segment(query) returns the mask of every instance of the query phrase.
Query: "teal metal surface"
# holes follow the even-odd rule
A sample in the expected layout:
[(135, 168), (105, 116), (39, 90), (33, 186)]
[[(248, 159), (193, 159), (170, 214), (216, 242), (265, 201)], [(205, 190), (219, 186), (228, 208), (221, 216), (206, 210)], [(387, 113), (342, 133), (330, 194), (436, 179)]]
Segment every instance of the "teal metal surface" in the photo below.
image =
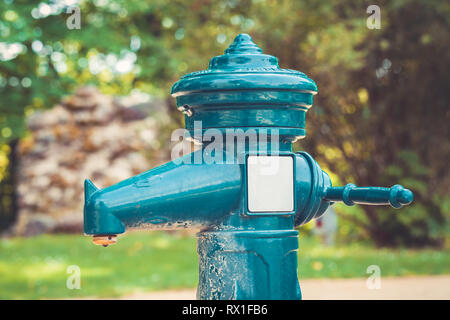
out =
[(346, 205), (351, 206), (355, 204), (382, 205), (390, 205), (395, 208), (401, 208), (402, 206), (410, 204), (413, 200), (413, 195), (411, 191), (402, 187), (401, 185), (395, 185), (391, 188), (373, 187), (357, 187), (353, 184), (348, 184), (344, 187), (336, 187), (328, 188), (326, 192), (325, 199), (329, 201), (337, 201), (344, 202)]
[[(333, 202), (341, 201), (348, 205), (359, 204), (390, 205), (396, 209), (413, 201), (412, 192), (396, 184), (393, 188), (370, 187), (357, 187), (351, 184), (344, 187), (332, 187), (329, 177), (307, 152), (292, 153), (292, 141), (305, 136), (305, 113), (312, 104), (312, 96), (318, 92), (315, 83), (301, 72), (280, 69), (276, 57), (263, 54), (247, 34), (240, 34), (223, 55), (211, 59), (208, 70), (192, 73), (185, 76), (172, 87), (172, 94), (176, 97), (178, 108), (185, 113), (186, 129), (203, 144), (200, 150), (99, 191), (89, 179), (85, 183), (84, 234), (97, 236), (120, 234), (131, 228), (163, 229), (198, 228), (199, 281), (197, 295), (198, 299), (302, 299), (297, 274), (298, 232), (294, 228), (322, 215)], [(248, 156), (292, 157), (293, 211), (250, 212), (249, 207)], [(271, 142), (262, 149), (261, 140), (237, 139), (235, 148), (230, 151), (225, 144), (211, 150), (212, 143), (203, 141), (196, 131), (207, 135), (208, 128), (224, 133), (231, 129), (239, 129), (237, 136), (246, 135), (250, 129), (261, 135), (279, 138), (277, 143)], [(208, 161), (218, 154), (226, 162)], [(195, 129), (195, 121), (200, 121), (201, 129)]]
[[(242, 188), (241, 171), (238, 165), (218, 164), (187, 164), (170, 162), (161, 166), (101, 190), (97, 190), (90, 181), (86, 179), (86, 202), (84, 212), (84, 230), (85, 234), (111, 235), (123, 233), (126, 227), (142, 227), (166, 229), (183, 228), (195, 226), (202, 227), (215, 223), (237, 207)], [(194, 154), (190, 154), (185, 157), (190, 159), (184, 163), (193, 162)]]
[(250, 36), (246, 34), (240, 34), (235, 39), (232, 45), (226, 50), (224, 55), (218, 56), (211, 59), (207, 70), (190, 73), (173, 85), (172, 92), (181, 111), (185, 113), (186, 128), (192, 131), (194, 121), (202, 121), (204, 130), (211, 128), (223, 129), (232, 127), (249, 128), (271, 127), (279, 130), (282, 139), (294, 140), (305, 136), (305, 113), (311, 106), (313, 102), (313, 95), (317, 93), (317, 85), (303, 73), (298, 71), (280, 68), (276, 57), (264, 54), (260, 48), (254, 44)]

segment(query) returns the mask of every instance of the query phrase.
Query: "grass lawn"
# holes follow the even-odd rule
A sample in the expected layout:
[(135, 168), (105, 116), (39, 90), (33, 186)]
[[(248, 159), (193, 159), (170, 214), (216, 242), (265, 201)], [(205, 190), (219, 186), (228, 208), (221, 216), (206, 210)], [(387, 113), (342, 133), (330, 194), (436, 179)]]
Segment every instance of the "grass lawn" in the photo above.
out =
[[(198, 279), (196, 244), (195, 238), (158, 232), (134, 232), (119, 238), (118, 244), (105, 248), (93, 245), (90, 237), (71, 235), (47, 235), (24, 239), (18, 238), (0, 240), (0, 299), (30, 299), (84, 297), (85, 296), (114, 297), (134, 291), (145, 291), (195, 287)], [(419, 250), (421, 251), (378, 249), (359, 244), (326, 248), (320, 245), (315, 238), (308, 237), (300, 237), (299, 272), (301, 279), (318, 278), (367, 277), (366, 270), (369, 265), (379, 265), (382, 276), (450, 274), (450, 251)], [(70, 290), (65, 286), (68, 277), (67, 268), (71, 265), (78, 265), (81, 271), (81, 290)]]

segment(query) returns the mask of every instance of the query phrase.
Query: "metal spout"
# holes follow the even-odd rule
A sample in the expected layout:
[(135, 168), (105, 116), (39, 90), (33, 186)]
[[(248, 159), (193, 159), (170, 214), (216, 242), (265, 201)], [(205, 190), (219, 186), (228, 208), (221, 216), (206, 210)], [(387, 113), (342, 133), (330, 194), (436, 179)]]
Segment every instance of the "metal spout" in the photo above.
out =
[(240, 168), (238, 164), (194, 164), (194, 155), (186, 155), (190, 158), (181, 158), (180, 162), (171, 162), (103, 189), (97, 189), (90, 180), (85, 181), (84, 234), (94, 236), (94, 244), (107, 245), (117, 242), (114, 235), (123, 234), (128, 227), (154, 229), (170, 229), (185, 228), (193, 226), (203, 228), (213, 225), (222, 220), (238, 207), (242, 188)]

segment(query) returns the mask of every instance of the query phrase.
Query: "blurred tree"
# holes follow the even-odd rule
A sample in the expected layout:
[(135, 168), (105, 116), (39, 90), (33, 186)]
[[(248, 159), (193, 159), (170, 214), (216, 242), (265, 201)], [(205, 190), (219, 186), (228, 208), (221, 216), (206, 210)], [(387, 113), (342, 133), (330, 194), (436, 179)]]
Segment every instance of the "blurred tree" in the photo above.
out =
[(370, 30), (364, 40), (356, 48), (356, 53), (364, 52), (364, 57), (360, 66), (340, 77), (340, 70), (331, 71), (337, 78), (330, 78), (330, 71), (317, 74), (319, 86), (324, 88), (318, 98), (319, 112), (312, 112), (309, 125), (313, 138), (305, 141), (308, 148), (312, 149), (323, 163), (339, 176), (341, 181), (348, 182), (353, 178), (358, 185), (388, 185), (398, 182), (412, 189), (415, 195), (415, 204), (397, 212), (393, 209), (374, 207), (363, 207), (365, 217), (357, 216), (352, 217), (378, 245), (406, 245), (410, 246), (441, 245), (448, 230), (450, 178), (448, 168), (450, 156), (449, 126), (450, 76), (445, 67), (450, 64), (450, 12), (448, 3), (428, 1), (403, 1), (382, 6), (382, 27), (380, 31)]
[[(372, 239), (379, 245), (417, 245), (440, 244), (445, 226), (445, 214), (449, 212), (449, 176), (446, 168), (449, 157), (448, 127), (449, 75), (449, 6), (448, 2), (417, 0), (380, 1), (381, 15), (381, 30), (369, 30), (366, 25), (368, 1), (342, 1), (338, 3), (309, 0), (172, 0), (95, 0), (91, 1), (57, 0), (37, 3), (23, 0), (0, 0), (0, 145), (25, 135), (24, 117), (38, 109), (49, 107), (79, 84), (95, 84), (105, 93), (127, 93), (133, 89), (167, 96), (171, 86), (182, 74), (206, 68), (209, 58), (223, 51), (239, 32), (249, 32), (265, 52), (277, 56), (282, 67), (304, 71), (319, 84), (319, 94), (307, 118), (308, 138), (299, 143), (312, 154), (343, 183), (354, 180), (358, 185), (384, 185), (399, 182), (413, 189), (416, 195), (416, 204), (399, 212), (371, 207), (362, 208), (364, 214), (355, 215), (361, 210), (347, 210), (345, 217), (359, 227), (352, 230)], [(81, 29), (66, 28), (67, 9), (78, 5), (81, 13)], [(180, 125), (182, 118), (170, 101), (176, 125)]]
[(1, 147), (0, 160), (0, 176), (4, 178), (0, 183), (0, 232), (6, 230), (16, 221), (17, 204), (15, 184), (16, 186), (16, 167), (17, 169), (16, 152), (18, 141), (13, 139), (9, 144), (6, 144)]

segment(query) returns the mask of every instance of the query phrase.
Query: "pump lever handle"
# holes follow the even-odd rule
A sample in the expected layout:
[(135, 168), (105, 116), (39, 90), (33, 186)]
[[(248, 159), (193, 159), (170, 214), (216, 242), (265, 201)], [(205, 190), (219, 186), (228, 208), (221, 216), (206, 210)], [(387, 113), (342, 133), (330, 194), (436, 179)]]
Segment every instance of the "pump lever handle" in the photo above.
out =
[(348, 184), (344, 187), (331, 187), (327, 189), (324, 198), (326, 200), (334, 202), (344, 202), (346, 205), (351, 206), (355, 204), (382, 205), (390, 205), (395, 208), (401, 208), (402, 206), (410, 204), (413, 200), (413, 193), (409, 190), (400, 185), (395, 185), (390, 188), (380, 187), (358, 187), (353, 184)]

